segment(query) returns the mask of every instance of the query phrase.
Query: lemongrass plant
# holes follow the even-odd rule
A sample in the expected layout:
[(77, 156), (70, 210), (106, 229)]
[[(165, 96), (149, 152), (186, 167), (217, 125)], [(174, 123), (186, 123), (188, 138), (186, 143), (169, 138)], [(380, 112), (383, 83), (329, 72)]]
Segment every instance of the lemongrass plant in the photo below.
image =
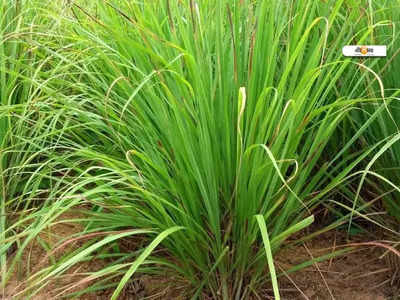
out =
[[(54, 276), (58, 276), (76, 263), (93, 258), (94, 252), (127, 236), (139, 234), (149, 245), (131, 253), (116, 250), (112, 253), (102, 253), (96, 257), (117, 257), (109, 266), (66, 288), (65, 293), (91, 280), (94, 285), (81, 293), (116, 285), (111, 299), (116, 299), (135, 272), (153, 273), (173, 272), (187, 281), (193, 289), (189, 296), (196, 298), (202, 295), (218, 299), (244, 299), (258, 295), (257, 291), (272, 277), (275, 296), (279, 296), (272, 257), (289, 237), (312, 223), (315, 210), (329, 201), (329, 197), (336, 187), (344, 182), (361, 160), (372, 151), (373, 145), (358, 155), (348, 155), (347, 150), (377, 116), (373, 114), (339, 150), (322, 156), (331, 138), (356, 103), (383, 101), (378, 97), (366, 98), (339, 92), (339, 80), (349, 72), (355, 72), (351, 60), (341, 60), (339, 51), (332, 46), (346, 40), (342, 34), (333, 39), (330, 33), (343, 8), (343, 1), (255, 1), (244, 0), (193, 1), (168, 1), (70, 1), (68, 9), (51, 13), (59, 19), (59, 35), (42, 48), (54, 58), (47, 63), (55, 74), (65, 74), (62, 78), (54, 76), (46, 84), (57, 92), (54, 105), (63, 109), (55, 123), (63, 129), (56, 142), (58, 151), (51, 153), (52, 166), (67, 176), (50, 176), (56, 184), (47, 197), (56, 204), (47, 211), (60, 211), (60, 198), (70, 207), (82, 201), (91, 205), (86, 219), (76, 220), (87, 224), (80, 236), (88, 241), (82, 247), (61, 257), (58, 261), (30, 278), (30, 285), (36, 293)], [(160, 244), (165, 251), (159, 254), (151, 252)], [(100, 239), (99, 232), (116, 232)]]
[[(3, 2), (0, 6), (0, 112), (0, 210), (0, 233), (2, 243), (0, 249), (0, 259), (2, 288), (4, 288), (5, 276), (7, 269), (7, 250), (11, 247), (11, 243), (2, 242), (7, 238), (6, 229), (9, 222), (8, 217), (10, 212), (8, 208), (12, 199), (13, 191), (21, 188), (17, 181), (11, 180), (13, 169), (20, 165), (25, 159), (23, 150), (27, 145), (19, 139), (21, 133), (26, 134), (26, 121), (24, 126), (23, 122), (16, 123), (17, 117), (14, 109), (19, 105), (19, 111), (23, 110), (23, 105), (27, 101), (30, 85), (25, 82), (21, 78), (28, 76), (32, 73), (26, 61), (30, 59), (22, 53), (27, 50), (17, 41), (16, 37), (19, 33), (22, 26), (21, 9), (17, 2)], [(16, 143), (20, 143), (19, 151), (10, 151), (10, 148)]]
[(48, 53), (42, 53), (37, 43), (36, 23), (34, 21), (39, 5), (35, 7), (28, 2), (22, 1), (3, 1), (0, 5), (0, 248), (1, 286), (0, 295), (5, 296), (7, 285), (12, 275), (16, 273), (16, 268), (27, 245), (36, 238), (38, 233), (51, 222), (51, 218), (59, 214), (53, 209), (47, 209), (46, 200), (52, 185), (51, 177), (52, 173), (50, 151), (56, 146), (59, 135), (58, 118), (63, 112), (51, 107), (51, 96), (56, 92), (49, 87), (46, 91), (45, 82), (46, 78), (55, 76), (52, 70), (45, 70), (49, 57), (42, 57)]
[[(370, 198), (382, 199), (383, 207), (389, 215), (400, 218), (399, 191), (400, 177), (398, 176), (400, 143), (396, 142), (392, 143), (399, 133), (399, 96), (400, 78), (396, 71), (400, 66), (399, 54), (400, 36), (398, 29), (400, 24), (400, 1), (369, 1), (365, 3), (361, 3), (354, 1), (349, 1), (348, 6), (340, 24), (334, 30), (347, 33), (348, 44), (387, 45), (387, 58), (354, 59), (357, 64), (358, 71), (345, 74), (341, 80), (341, 89), (348, 90), (350, 96), (362, 95), (366, 97), (381, 97), (384, 102), (368, 103), (362, 103), (348, 118), (348, 126), (343, 128), (342, 135), (344, 141), (374, 114), (378, 114), (371, 126), (363, 133), (362, 138), (355, 144), (352, 150), (367, 147), (375, 143), (384, 141), (391, 146), (381, 153), (381, 146), (365, 161), (365, 165), (370, 164), (368, 171), (373, 172), (358, 184), (358, 190), (366, 182), (370, 194), (358, 192), (356, 197), (365, 202)], [(387, 223), (388, 218), (378, 216), (379, 222), (383, 224)], [(350, 195), (349, 200), (353, 201), (355, 197)], [(382, 206), (378, 205), (378, 210), (382, 212)], [(371, 205), (377, 201), (370, 201)]]
[[(395, 100), (385, 103), (385, 109), (368, 131), (364, 133), (364, 137), (367, 143), (371, 144), (387, 136), (394, 136), (400, 133), (399, 113), (400, 93), (400, 77), (397, 71), (400, 66), (400, 35), (399, 31), (400, 21), (400, 1), (395, 1), (391, 2), (385, 1), (384, 3), (376, 2), (373, 3), (373, 19), (376, 23), (381, 20), (388, 20), (389, 26), (381, 26), (375, 29), (373, 33), (369, 38), (375, 43), (380, 44), (387, 45), (388, 51), (387, 59), (381, 59), (376, 62), (372, 61), (366, 64), (371, 65), (381, 79), (385, 89), (385, 93), (392, 95)], [(400, 158), (399, 153), (400, 147), (400, 143), (396, 142), (377, 158), (373, 168), (375, 172), (384, 177), (377, 182), (374, 180), (368, 180), (369, 185), (376, 194), (382, 195), (383, 208), (398, 221), (400, 220), (400, 206), (399, 197), (400, 177), (398, 173), (400, 166)], [(372, 80), (367, 90), (370, 95), (377, 90), (376, 82)], [(355, 122), (363, 122), (368, 116), (362, 115), (357, 118), (353, 118)], [(368, 106), (367, 113), (374, 111), (374, 107)], [(391, 225), (392, 228), (398, 231), (397, 225)], [(388, 222), (387, 218), (383, 218), (383, 222)]]

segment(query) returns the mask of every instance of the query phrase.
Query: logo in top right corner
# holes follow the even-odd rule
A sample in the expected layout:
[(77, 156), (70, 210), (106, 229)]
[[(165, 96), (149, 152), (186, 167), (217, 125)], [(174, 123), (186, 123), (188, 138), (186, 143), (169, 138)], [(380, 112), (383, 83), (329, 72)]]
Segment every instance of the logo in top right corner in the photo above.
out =
[(362, 46), (354, 45), (348, 45), (343, 47), (342, 52), (344, 56), (349, 57), (386, 57), (387, 53), (387, 51), (386, 46), (382, 45), (371, 45), (367, 46), (367, 45)]
[(355, 50), (356, 53), (361, 53), (363, 55), (367, 55), (369, 53), (373, 54), (374, 50), (371, 46), (371, 48), (369, 48), (366, 46), (360, 46), (362, 47), (357, 47)]

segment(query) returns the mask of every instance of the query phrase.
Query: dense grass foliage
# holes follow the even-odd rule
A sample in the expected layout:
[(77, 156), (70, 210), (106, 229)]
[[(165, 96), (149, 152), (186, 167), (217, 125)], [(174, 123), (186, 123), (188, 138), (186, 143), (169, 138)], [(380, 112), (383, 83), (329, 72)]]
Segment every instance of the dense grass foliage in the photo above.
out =
[[(378, 8), (374, 14), (374, 20), (387, 20), (389, 26), (382, 26), (371, 39), (379, 43), (389, 45), (389, 53), (387, 61), (370, 62), (381, 79), (387, 95), (393, 95), (394, 100), (385, 102), (385, 109), (381, 115), (370, 129), (365, 133), (365, 137), (368, 143), (372, 143), (384, 137), (391, 136), (395, 137), (399, 132), (399, 108), (399, 96), (400, 78), (397, 71), (400, 66), (400, 34), (398, 29), (400, 25), (400, 1), (393, 1), (392, 3), (380, 4), (375, 4)], [(385, 178), (380, 179), (378, 184), (370, 182), (378, 194), (384, 194), (383, 203), (384, 207), (389, 214), (400, 220), (400, 196), (398, 188), (400, 181), (399, 171), (400, 163), (399, 149), (400, 145), (396, 140), (377, 160), (375, 170)], [(373, 88), (373, 81), (368, 89), (368, 93), (372, 93), (377, 88)], [(375, 108), (369, 106), (366, 111), (369, 113)], [(364, 113), (359, 121), (363, 122), (366, 118)]]
[(40, 66), (36, 59), (32, 46), (24, 42), (19, 38), (24, 34), (26, 25), (21, 5), (17, 2), (7, 2), (0, 3), (0, 135), (0, 221), (1, 248), (0, 246), (1, 278), (2, 285), (6, 283), (7, 276), (13, 269), (12, 265), (7, 268), (6, 259), (7, 254), (14, 241), (14, 237), (17, 233), (16, 228), (10, 225), (18, 218), (12, 214), (20, 209), (29, 209), (40, 184), (40, 176), (31, 176), (44, 167), (39, 164), (40, 153), (45, 150), (45, 137), (38, 138), (39, 128), (43, 128), (47, 120), (39, 120), (38, 108), (41, 95), (35, 87), (34, 82), (40, 70)]
[[(400, 1), (370, 1), (368, 5), (350, 1), (347, 5), (347, 17), (342, 19), (342, 23), (338, 22), (337, 32), (345, 32), (349, 44), (363, 43), (369, 45), (379, 44), (388, 46), (388, 56), (384, 59), (363, 59), (357, 71), (346, 74), (340, 81), (342, 90), (348, 90), (350, 96), (362, 95), (366, 97), (376, 97), (384, 100), (374, 103), (363, 103), (350, 116), (346, 126), (340, 134), (345, 141), (373, 115), (377, 116), (370, 127), (363, 134), (361, 139), (355, 143), (352, 152), (362, 149), (372, 144), (384, 141), (381, 147), (377, 148), (364, 163), (368, 174), (365, 179), (361, 181), (356, 198), (360, 197), (367, 201), (372, 197), (378, 200), (383, 199), (383, 206), (390, 215), (400, 218), (399, 192), (398, 188), (400, 181), (398, 170), (400, 159), (399, 155), (400, 145), (397, 141), (399, 130), (399, 94), (400, 78), (397, 71), (400, 66), (399, 54), (400, 40), (399, 30), (400, 22)], [(360, 188), (365, 182), (370, 190), (369, 195), (360, 192)], [(389, 219), (383, 218), (379, 222), (386, 223)], [(351, 200), (355, 200), (354, 195)], [(331, 148), (335, 149), (336, 145)]]
[[(0, 53), (2, 59), (0, 73), (2, 88), (0, 124), (2, 193), (2, 256), (3, 283), (11, 276), (14, 267), (6, 268), (6, 251), (14, 242), (20, 245), (10, 265), (16, 265), (29, 242), (61, 214), (74, 206), (87, 217), (74, 220), (85, 225), (79, 236), (86, 241), (80, 248), (53, 261), (52, 265), (31, 276), (23, 293), (33, 294), (45, 286), (50, 278), (58, 276), (77, 263), (94, 258), (113, 259), (108, 266), (86, 278), (94, 284), (81, 293), (116, 286), (112, 299), (116, 299), (125, 285), (135, 273), (171, 274), (186, 281), (191, 288), (188, 297), (210, 296), (214, 299), (247, 299), (272, 279), (275, 295), (279, 299), (273, 256), (290, 236), (310, 225), (320, 207), (334, 208), (332, 198), (339, 189), (351, 201), (342, 205), (352, 209), (318, 232), (335, 228), (366, 207), (365, 201), (356, 201), (360, 193), (347, 185), (360, 178), (362, 187), (365, 166), (398, 140), (396, 126), (379, 133), (378, 125), (388, 126), (395, 110), (397, 78), (389, 65), (341, 58), (341, 46), (355, 42), (366, 43), (375, 35), (395, 48), (399, 38), (389, 21), (397, 12), (370, 4), (365, 16), (356, 14), (361, 7), (349, 1), (227, 1), (95, 1), (68, 1), (62, 4), (28, 4), (22, 14), (17, 1), (11, 6), (3, 5)], [(141, 237), (143, 248), (127, 253), (119, 250), (118, 241), (134, 235)], [(33, 215), (22, 214), (11, 223), (4, 217), (12, 210), (26, 212), (34, 208)], [(15, 40), (8, 38), (9, 31), (24, 36)], [(360, 152), (353, 143), (367, 140)]]

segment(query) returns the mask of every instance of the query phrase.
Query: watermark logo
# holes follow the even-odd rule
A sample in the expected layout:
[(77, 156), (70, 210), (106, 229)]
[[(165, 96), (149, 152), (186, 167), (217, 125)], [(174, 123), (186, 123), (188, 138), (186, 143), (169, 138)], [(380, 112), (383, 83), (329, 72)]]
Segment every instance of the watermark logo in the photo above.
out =
[(387, 53), (387, 51), (386, 46), (380, 45), (365, 45), (361, 46), (355, 45), (348, 45), (343, 47), (342, 52), (344, 56), (349, 57), (386, 57)]

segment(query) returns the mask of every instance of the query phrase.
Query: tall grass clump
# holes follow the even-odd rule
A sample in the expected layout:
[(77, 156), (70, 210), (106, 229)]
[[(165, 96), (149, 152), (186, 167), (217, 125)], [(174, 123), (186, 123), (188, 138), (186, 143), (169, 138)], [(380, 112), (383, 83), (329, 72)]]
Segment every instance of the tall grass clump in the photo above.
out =
[[(51, 104), (56, 91), (46, 86), (46, 81), (56, 76), (48, 67), (48, 61), (52, 58), (46, 53), (42, 52), (39, 43), (43, 36), (51, 37), (50, 28), (50, 23), (43, 19), (36, 19), (37, 13), (43, 4), (17, 0), (15, 1), (2, 1), (0, 5), (0, 238), (1, 294), (5, 296), (5, 289), (11, 277), (15, 274), (23, 253), (31, 241), (35, 239), (40, 231), (48, 225), (53, 217), (58, 213), (55, 208), (57, 201), (50, 203), (46, 201), (51, 194), (52, 182), (51, 153), (58, 141), (60, 129), (57, 117), (63, 112)], [(42, 25), (49, 30), (44, 33), (37, 29)], [(51, 210), (47, 204), (54, 206)]]
[[(365, 138), (368, 143), (373, 143), (377, 140), (387, 136), (393, 137), (390, 141), (390, 146), (382, 154), (377, 157), (374, 169), (382, 178), (377, 183), (370, 180), (368, 185), (372, 186), (376, 194), (382, 195), (382, 201), (383, 207), (389, 215), (395, 217), (396, 221), (400, 221), (400, 178), (399, 174), (400, 162), (400, 158), (399, 154), (400, 146), (398, 139), (400, 132), (399, 114), (400, 104), (400, 77), (397, 71), (400, 66), (400, 35), (399, 31), (400, 25), (400, 1), (394, 1), (391, 3), (379, 3), (374, 3), (374, 16), (375, 20), (389, 20), (390, 26), (379, 28), (371, 38), (378, 43), (388, 45), (388, 58), (375, 63), (377, 72), (382, 80), (386, 93), (393, 96), (394, 100), (385, 103), (385, 109), (377, 120), (370, 129), (365, 134)], [(398, 230), (397, 226), (392, 224), (391, 228)], [(361, 122), (368, 116), (362, 115)], [(370, 93), (375, 89), (372, 87)], [(369, 107), (369, 111), (373, 110)]]
[[(116, 299), (124, 286), (135, 272), (154, 274), (172, 274), (185, 279), (193, 289), (189, 296), (207, 295), (215, 299), (248, 299), (272, 278), (275, 294), (279, 298), (272, 257), (290, 236), (311, 224), (318, 207), (331, 204), (330, 197), (338, 185), (343, 183), (374, 146), (354, 155), (347, 153), (354, 139), (343, 142), (341, 151), (326, 153), (328, 143), (357, 103), (384, 101), (380, 96), (367, 97), (343, 93), (338, 89), (339, 81), (353, 66), (350, 60), (341, 61), (339, 48), (346, 39), (345, 35), (331, 36), (332, 25), (342, 19), (343, 1), (221, 1), (92, 1), (71, 1), (60, 11), (50, 13), (58, 20), (58, 35), (42, 48), (54, 58), (47, 63), (55, 74), (64, 74), (62, 78), (50, 77), (47, 83), (56, 93), (54, 105), (63, 109), (56, 122), (61, 127), (55, 147), (60, 151), (51, 156), (52, 166), (59, 169), (62, 176), (50, 176), (56, 185), (47, 196), (49, 202), (59, 199), (82, 199), (91, 206), (86, 218), (77, 220), (86, 224), (80, 236), (86, 241), (82, 247), (64, 256), (56, 263), (31, 278), (32, 284), (43, 287), (50, 277), (59, 275), (78, 262), (90, 259), (106, 245), (131, 235), (139, 235), (147, 246), (126, 254), (115, 245), (96, 257), (115, 258), (108, 267), (93, 273), (80, 283), (96, 281), (86, 292), (116, 285), (112, 299)], [(354, 137), (359, 137), (376, 116), (370, 116), (365, 125), (357, 127)], [(346, 221), (345, 217), (326, 230)], [(153, 251), (160, 243), (162, 251)]]
[[(400, 179), (398, 171), (400, 159), (399, 154), (400, 146), (398, 142), (399, 136), (399, 94), (400, 78), (396, 70), (400, 67), (400, 36), (399, 32), (400, 20), (400, 1), (369, 1), (365, 3), (352, 2), (349, 6), (346, 18), (351, 22), (338, 26), (335, 30), (342, 32), (346, 32), (348, 40), (347, 44), (387, 45), (387, 58), (378, 58), (362, 59), (358, 61), (358, 65), (355, 72), (346, 73), (341, 80), (341, 88), (349, 91), (348, 94), (352, 96), (360, 95), (370, 98), (374, 97), (381, 98), (385, 101), (360, 104), (357, 110), (353, 111), (349, 116), (347, 124), (343, 129), (342, 136), (346, 139), (350, 136), (361, 126), (374, 115), (376, 116), (369, 129), (363, 132), (362, 137), (352, 146), (352, 151), (366, 148), (376, 143), (382, 143), (365, 161), (364, 177), (358, 185), (358, 191), (356, 197), (367, 201), (371, 199), (379, 200), (378, 205), (373, 207), (379, 211), (386, 210), (388, 214), (400, 219), (399, 190)], [(363, 184), (368, 187), (369, 193), (363, 193), (360, 189)], [(382, 224), (387, 223), (388, 218), (384, 217), (379, 220)], [(368, 205), (377, 204), (377, 201), (373, 201)]]
[[(16, 174), (15, 169), (24, 159), (24, 153), (10, 150), (15, 144), (20, 143), (18, 149), (23, 150), (27, 145), (19, 140), (19, 135), (27, 130), (26, 122), (21, 121), (16, 115), (15, 110), (19, 105), (19, 111), (23, 110), (23, 106), (27, 100), (31, 85), (21, 78), (28, 76), (32, 73), (27, 66), (29, 59), (25, 49), (21, 43), (17, 42), (15, 37), (19, 34), (22, 26), (21, 9), (17, 2), (12, 1), (10, 2), (3, 2), (0, 6), (0, 102), (1, 106), (0, 111), (0, 209), (0, 233), (2, 242), (7, 238), (6, 230), (9, 223), (8, 219), (10, 203), (13, 201), (12, 196), (14, 191), (21, 187), (18, 183), (11, 178)], [(7, 269), (6, 262), (7, 258), (6, 254), (12, 243), (2, 243), (0, 253), (1, 271), (1, 282), (5, 283), (5, 276)]]

